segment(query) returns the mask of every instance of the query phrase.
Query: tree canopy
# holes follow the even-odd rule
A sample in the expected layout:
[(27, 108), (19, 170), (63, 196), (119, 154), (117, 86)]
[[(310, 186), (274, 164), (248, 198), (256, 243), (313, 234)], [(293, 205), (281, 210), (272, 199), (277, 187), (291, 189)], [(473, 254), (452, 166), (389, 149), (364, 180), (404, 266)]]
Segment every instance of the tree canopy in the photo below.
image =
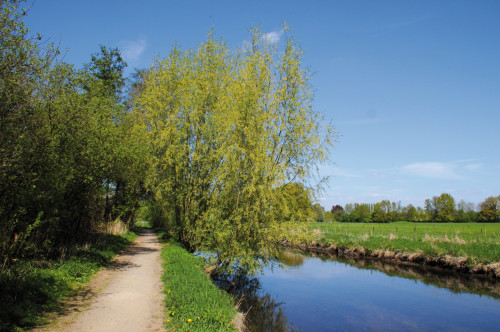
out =
[(85, 240), (105, 222), (118, 218), (128, 223), (132, 220), (142, 189), (141, 149), (135, 136), (129, 134), (133, 126), (133, 119), (128, 113), (121, 99), (120, 90), (123, 86), (123, 69), (125, 65), (116, 49), (111, 49), (101, 46), (101, 52), (92, 55), (90, 63), (79, 69), (64, 63), (58, 57), (59, 51), (54, 45), (45, 43), (40, 35), (31, 38), (22, 20), (28, 11), (22, 9), (22, 1), (2, 1), (0, 15), (0, 158), (0, 254), (3, 263), (9, 262), (13, 257), (51, 255), (64, 255), (64, 247), (71, 243)]
[(231, 50), (211, 33), (206, 41), (194, 49), (185, 51), (175, 46), (166, 58), (157, 60), (145, 76), (143, 88), (137, 99), (134, 112), (140, 120), (140, 126), (151, 149), (150, 167), (146, 184), (152, 193), (157, 216), (162, 217), (168, 228), (174, 231), (185, 245), (192, 250), (201, 250), (213, 253), (217, 271), (230, 270), (234, 263), (248, 271), (253, 271), (263, 262), (276, 254), (276, 244), (290, 226), (285, 226), (300, 203), (290, 199), (290, 195), (301, 195), (293, 189), (292, 182), (305, 183), (318, 163), (326, 160), (328, 149), (333, 137), (331, 128), (321, 125), (321, 115), (312, 109), (308, 72), (300, 66), (302, 53), (293, 38), (287, 35), (283, 49), (267, 40), (257, 28), (252, 31), (252, 39), (243, 50)]

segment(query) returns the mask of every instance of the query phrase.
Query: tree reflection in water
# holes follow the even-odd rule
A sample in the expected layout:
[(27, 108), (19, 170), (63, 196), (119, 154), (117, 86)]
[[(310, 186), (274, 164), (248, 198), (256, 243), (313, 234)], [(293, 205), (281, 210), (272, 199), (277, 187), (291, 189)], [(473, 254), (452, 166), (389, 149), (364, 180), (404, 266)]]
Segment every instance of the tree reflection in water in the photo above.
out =
[(239, 311), (246, 314), (245, 325), (249, 331), (270, 331), (283, 332), (300, 331), (300, 329), (296, 329), (288, 320), (281, 303), (272, 298), (270, 294), (261, 292), (261, 283), (256, 277), (240, 274), (231, 276), (226, 275), (217, 277), (214, 282), (218, 287), (226, 291), (239, 301)]

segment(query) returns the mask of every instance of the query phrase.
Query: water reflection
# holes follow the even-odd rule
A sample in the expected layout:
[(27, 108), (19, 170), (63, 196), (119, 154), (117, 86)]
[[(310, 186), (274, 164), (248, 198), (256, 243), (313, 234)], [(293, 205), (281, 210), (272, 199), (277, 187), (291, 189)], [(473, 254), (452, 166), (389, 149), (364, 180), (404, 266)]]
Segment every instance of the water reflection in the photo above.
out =
[(245, 324), (248, 331), (281, 332), (301, 331), (295, 328), (288, 320), (283, 307), (283, 303), (278, 302), (268, 293), (263, 292), (261, 284), (258, 278), (244, 275), (236, 276), (219, 276), (214, 282), (218, 287), (225, 290), (239, 301), (239, 312), (246, 313)]
[[(445, 288), (455, 293), (468, 293), (489, 296), (500, 300), (500, 282), (494, 279), (479, 275), (475, 275), (451, 271), (442, 268), (410, 263), (402, 263), (398, 264), (393, 262), (367, 258), (356, 258), (341, 256), (331, 253), (309, 253), (289, 251), (283, 251), (282, 255), (291, 256), (302, 256), (302, 264), (306, 257), (316, 257), (323, 261), (337, 261), (360, 269), (377, 270), (389, 276), (395, 276), (422, 282), (427, 285), (431, 285), (440, 288)], [(288, 265), (286, 261), (283, 262)]]
[(301, 329), (305, 331), (356, 331), (360, 330), (381, 331), (393, 330), (404, 331), (425, 331), (444, 330), (465, 331), (492, 331), (500, 326), (500, 283), (495, 280), (413, 264), (392, 264), (381, 260), (344, 258), (333, 255), (305, 254), (301, 252), (283, 251), (279, 260), (288, 267), (280, 270), (276, 265), (268, 269), (256, 278), (245, 276), (225, 276), (214, 282), (241, 301), (240, 311), (247, 314), (246, 324), (249, 331), (293, 331)]
[(279, 260), (287, 266), (289, 267), (293, 267), (302, 265), (306, 256), (301, 253), (288, 250), (284, 250), (279, 253)]

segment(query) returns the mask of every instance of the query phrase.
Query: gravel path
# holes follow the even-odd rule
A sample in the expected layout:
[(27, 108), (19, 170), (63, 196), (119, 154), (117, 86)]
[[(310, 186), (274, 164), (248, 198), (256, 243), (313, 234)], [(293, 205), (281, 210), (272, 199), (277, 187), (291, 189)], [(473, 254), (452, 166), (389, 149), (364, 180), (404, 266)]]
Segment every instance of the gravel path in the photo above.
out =
[(155, 233), (149, 229), (143, 229), (132, 245), (114, 260), (110, 267), (95, 277), (91, 286), (97, 294), (93, 297), (91, 302), (82, 309), (81, 305), (77, 306), (72, 314), (60, 320), (58, 324), (48, 328), (49, 331), (156, 331), (164, 331), (162, 326), (164, 309), (163, 302), (163, 295), (161, 287), (161, 275), (162, 271), (160, 258), (161, 246)]

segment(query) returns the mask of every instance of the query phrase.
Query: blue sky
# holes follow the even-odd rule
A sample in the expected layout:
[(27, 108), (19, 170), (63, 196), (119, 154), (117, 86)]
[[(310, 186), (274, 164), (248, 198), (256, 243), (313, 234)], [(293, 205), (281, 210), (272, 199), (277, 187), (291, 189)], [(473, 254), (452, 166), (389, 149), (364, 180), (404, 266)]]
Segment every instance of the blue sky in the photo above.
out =
[(500, 141), (500, 1), (423, 1), (235, 1), (110, 1), (37, 0), (25, 21), (34, 33), (38, 32), (67, 50), (64, 61), (78, 65), (88, 62), (91, 54), (98, 51), (100, 44), (120, 48), (130, 68), (147, 68), (156, 55), (165, 56), (176, 41), (184, 48), (191, 48), (204, 41), (211, 27), (232, 47), (240, 47), (249, 36), (250, 26), (260, 26), (264, 32), (279, 40), (284, 20), (305, 52), (304, 63), (312, 72), (311, 82), (315, 92), (314, 108), (323, 113), (326, 121), (331, 122), (340, 136), (331, 152), (331, 159), (335, 164), (321, 166), (321, 174), (329, 177), (329, 186), (319, 196), (319, 202), (329, 210), (332, 205), (353, 202), (377, 202), (383, 199), (422, 206), (425, 199), (448, 192), (457, 200), (479, 203), (487, 197), (500, 194), (500, 155), (498, 148)]

